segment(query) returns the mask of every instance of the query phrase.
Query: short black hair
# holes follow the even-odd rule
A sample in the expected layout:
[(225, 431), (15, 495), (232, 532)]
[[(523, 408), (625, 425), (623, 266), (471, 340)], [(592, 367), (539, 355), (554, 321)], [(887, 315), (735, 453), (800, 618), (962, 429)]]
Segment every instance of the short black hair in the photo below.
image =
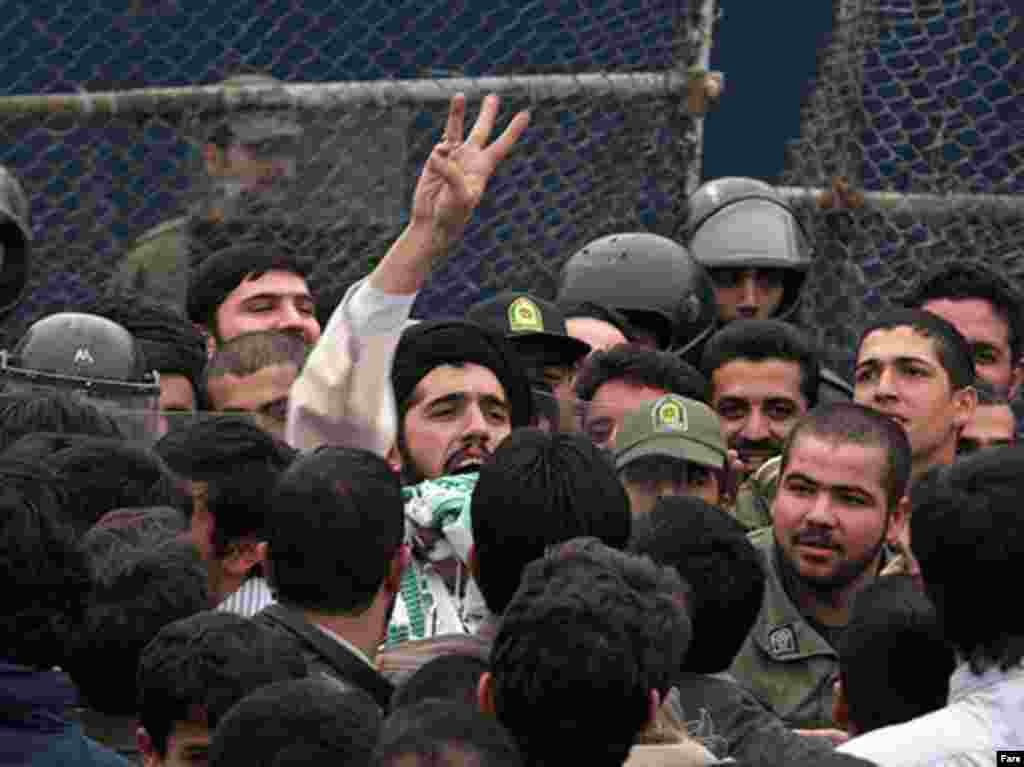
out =
[(504, 728), (492, 717), (481, 712), (471, 703), (449, 700), (424, 700), (395, 711), (384, 723), (373, 761), (374, 767), (407, 767), (410, 763), (427, 767), (460, 767), (467, 764), (476, 767), (518, 767), (523, 763), (517, 745)]
[(168, 740), (176, 722), (192, 721), (196, 712), (202, 712), (211, 731), (228, 709), (251, 692), (271, 683), (303, 678), (308, 670), (299, 650), (289, 642), (248, 619), (223, 611), (205, 611), (166, 625), (143, 650), (138, 666), (138, 708), (140, 725), (146, 729), (158, 754), (166, 754)]
[(91, 708), (111, 715), (134, 715), (137, 709), (136, 668), (143, 649), (163, 626), (211, 607), (207, 572), (196, 549), (190, 542), (179, 540), (155, 546), (117, 547), (95, 556), (91, 563), (95, 578), (83, 624), (74, 644), (72, 660), (67, 669)]
[(955, 391), (974, 384), (976, 377), (975, 367), (969, 344), (966, 340), (952, 324), (937, 315), (918, 309), (895, 308), (884, 312), (866, 326), (860, 336), (857, 346), (857, 358), (864, 342), (868, 335), (881, 330), (885, 331), (908, 327), (921, 336), (932, 340), (937, 360), (946, 372)]
[(242, 377), (251, 375), (267, 367), (278, 365), (292, 365), (301, 371), (309, 351), (309, 347), (303, 339), (295, 334), (276, 330), (268, 330), (245, 333), (235, 337), (219, 346), (211, 357), (203, 379), (203, 388), (206, 389), (209, 381), (226, 375)]
[(361, 613), (372, 604), (404, 539), (404, 505), (399, 477), (380, 456), (362, 449), (326, 447), (300, 457), (281, 477), (271, 499), (268, 533), (270, 573), (279, 601), (286, 605), (334, 613)]
[(932, 605), (910, 576), (895, 575), (877, 578), (856, 595), (849, 624), (843, 630), (838, 646), (843, 687), (849, 708), (849, 718), (856, 726), (859, 734), (906, 721), (942, 708), (948, 702), (949, 680), (956, 665), (953, 651), (945, 641)]
[(623, 554), (592, 539), (573, 539), (530, 564), (523, 573), (522, 584), (506, 610), (491, 654), (494, 712), (519, 745), (527, 765), (554, 764), (553, 742), (572, 743), (574, 760), (587, 765), (621, 765), (648, 719), (651, 690), (666, 695), (681, 665), (692, 631), (685, 607), (685, 586), (673, 569), (659, 567), (646, 558)]
[[(54, 451), (39, 458), (59, 476), (66, 496), (64, 512), (78, 535), (82, 535), (104, 515), (115, 508), (175, 505), (182, 504), (182, 494), (164, 461), (151, 449), (138, 444), (112, 439), (74, 434), (65, 441), (59, 440)], [(21, 441), (10, 449), (18, 449)], [(21, 442), (34, 439), (30, 436)]]
[(117, 291), (103, 296), (84, 311), (112, 320), (130, 332), (141, 348), (149, 368), (167, 375), (181, 375), (187, 378), (197, 394), (200, 390), (202, 375), (207, 359), (206, 342), (201, 332), (185, 315), (183, 311), (133, 291)]
[(977, 378), (973, 385), (977, 393), (978, 401), (978, 406), (996, 406), (1001, 405), (1010, 406), (1010, 400), (1006, 394), (997, 390), (991, 383), (983, 379)]
[(489, 669), (488, 664), (478, 656), (458, 653), (442, 655), (432, 659), (424, 664), (406, 679), (394, 692), (391, 704), (391, 711), (430, 699), (442, 699), (457, 700), (474, 706), (477, 699), (477, 686), (481, 675)]
[(218, 556), (224, 555), (231, 543), (250, 537), (261, 538), (266, 535), (267, 518), (270, 512), (270, 497), (280, 475), (293, 461), (297, 454), (295, 450), (261, 429), (244, 416), (211, 416), (207, 415), (169, 432), (154, 447), (177, 476), (203, 485), (202, 500), (193, 500), (193, 508), (201, 502), (214, 518), (213, 547)]
[(625, 337), (628, 342), (632, 342), (634, 338), (634, 331), (628, 319), (622, 312), (602, 304), (591, 301), (579, 301), (581, 302), (562, 303), (558, 304), (566, 320), (577, 318), (591, 318), (605, 322), (619, 330)]
[(692, 615), (695, 631), (682, 670), (708, 674), (723, 672), (729, 667), (745, 641), (761, 610), (766, 578), (760, 555), (747, 537), (747, 531), (733, 516), (693, 496), (671, 496), (659, 498), (652, 512), (636, 522), (629, 550), (649, 557), (659, 564), (673, 567), (693, 588)]
[(886, 466), (882, 484), (886, 490), (888, 507), (892, 510), (908, 490), (912, 465), (911, 447), (905, 430), (890, 418), (868, 407), (853, 402), (833, 402), (821, 405), (803, 416), (791, 430), (785, 442), (781, 456), (780, 477), (784, 474), (794, 446), (801, 435), (808, 434), (829, 441), (851, 443), (867, 447), (878, 447), (886, 455)]
[(381, 713), (374, 701), (362, 690), (343, 687), (321, 676), (271, 684), (248, 695), (226, 713), (217, 728), (210, 745), (209, 760), (210, 767), (279, 767), (285, 765), (308, 765), (312, 767), (364, 767), (369, 764), (376, 744), (381, 722)]
[(709, 402), (710, 388), (707, 379), (691, 365), (670, 352), (659, 351), (635, 344), (622, 344), (607, 350), (594, 352), (586, 361), (576, 381), (576, 394), (581, 400), (591, 401), (601, 386), (610, 381), (623, 380), (639, 385), (662, 388), (669, 392), (703, 402)]
[(69, 641), (83, 617), (90, 587), (90, 573), (85, 554), (77, 548), (72, 530), (63, 518), (56, 478), (43, 467), (0, 457), (0, 586), (4, 595), (4, 605), (0, 615), (0, 643), (5, 661), (47, 670), (66, 663)]
[(926, 272), (902, 299), (900, 303), (909, 308), (922, 309), (925, 303), (939, 299), (960, 300), (979, 299), (991, 304), (995, 313), (1007, 323), (1012, 366), (1015, 366), (1024, 353), (1024, 296), (1016, 285), (989, 265), (978, 261), (957, 261), (943, 264)]
[(807, 334), (789, 323), (780, 320), (766, 319), (762, 320), (742, 319), (733, 321), (715, 333), (704, 347), (700, 367), (706, 377), (712, 381), (714, 372), (730, 362), (741, 360), (755, 363), (778, 360), (796, 363), (800, 370), (800, 389), (809, 409), (817, 405), (822, 359), (822, 354)]
[(587, 438), (579, 434), (549, 434), (536, 429), (516, 429), (502, 442), (489, 460), (481, 467), (471, 502), (471, 523), (476, 561), (476, 582), (491, 613), (500, 615), (516, 591), (523, 568), (531, 561), (541, 556), (548, 546), (580, 536), (593, 536), (616, 548), (626, 548), (631, 531), (631, 517), (628, 496), (616, 476), (610, 459)]
[(931, 468), (911, 489), (913, 551), (919, 562), (928, 595), (934, 604), (945, 636), (976, 675), (996, 665), (1004, 672), (1024, 660), (1024, 615), (1014, 609), (996, 609), (978, 597), (996, 588), (1008, 588), (1019, 579), (1019, 563), (1024, 560), (1024, 512), (1019, 501), (1024, 495), (1024, 446), (1014, 445), (979, 451), (947, 467)]
[(20, 438), (39, 432), (78, 434), (119, 439), (123, 437), (122, 430), (111, 416), (81, 399), (62, 392), (33, 392), (11, 393), (0, 396), (0, 450), (4, 450)]

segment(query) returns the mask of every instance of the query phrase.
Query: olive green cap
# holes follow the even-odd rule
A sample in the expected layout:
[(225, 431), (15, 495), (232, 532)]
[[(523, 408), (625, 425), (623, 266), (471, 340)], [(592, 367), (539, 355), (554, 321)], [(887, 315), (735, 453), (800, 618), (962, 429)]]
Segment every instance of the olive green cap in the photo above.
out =
[(626, 415), (615, 439), (614, 448), (616, 468), (620, 469), (639, 458), (654, 455), (671, 457), (716, 469), (725, 467), (727, 449), (718, 417), (705, 403), (673, 394), (667, 394), (655, 400), (646, 402), (637, 409)]

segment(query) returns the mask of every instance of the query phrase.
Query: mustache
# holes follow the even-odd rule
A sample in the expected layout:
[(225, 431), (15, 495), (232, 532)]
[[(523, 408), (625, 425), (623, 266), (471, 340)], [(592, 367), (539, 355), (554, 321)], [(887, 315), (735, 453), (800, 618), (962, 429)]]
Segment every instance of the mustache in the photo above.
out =
[(739, 452), (781, 452), (782, 448), (782, 441), (770, 438), (761, 440), (750, 440), (743, 438), (737, 438), (731, 446)]
[(825, 529), (815, 528), (806, 528), (795, 533), (792, 541), (798, 545), (803, 545), (838, 550), (842, 549), (834, 541), (831, 532)]

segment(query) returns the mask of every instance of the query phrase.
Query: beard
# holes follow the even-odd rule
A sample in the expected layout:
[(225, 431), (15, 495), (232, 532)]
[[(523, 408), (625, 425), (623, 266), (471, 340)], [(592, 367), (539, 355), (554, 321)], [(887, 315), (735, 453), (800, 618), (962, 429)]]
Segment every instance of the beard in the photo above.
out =
[[(862, 556), (855, 559), (842, 558), (837, 563), (832, 573), (828, 575), (809, 575), (801, 572), (798, 561), (780, 545), (779, 538), (775, 535), (775, 543), (778, 564), (785, 583), (797, 584), (825, 601), (844, 590), (859, 579), (877, 560), (885, 544), (889, 521), (887, 517), (878, 541)], [(814, 545), (832, 549), (842, 554), (842, 549), (832, 541), (830, 533), (813, 529), (801, 530), (793, 535), (792, 543), (799, 545)]]

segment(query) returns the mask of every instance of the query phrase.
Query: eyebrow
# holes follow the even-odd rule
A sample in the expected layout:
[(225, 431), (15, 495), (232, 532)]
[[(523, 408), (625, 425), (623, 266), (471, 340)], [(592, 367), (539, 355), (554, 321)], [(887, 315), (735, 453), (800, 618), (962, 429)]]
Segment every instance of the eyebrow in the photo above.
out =
[(791, 479), (796, 479), (820, 488), (825, 488), (832, 491), (854, 492), (870, 498), (874, 498), (873, 494), (868, 490), (860, 486), (843, 484), (829, 485), (821, 482), (807, 475), (797, 472), (790, 472), (782, 480), (787, 481)]
[(911, 362), (925, 365), (934, 368), (939, 366), (936, 363), (926, 358), (913, 356), (902, 355), (890, 358), (886, 358), (870, 357), (856, 364), (857, 368), (873, 364), (876, 365), (886, 362), (905, 363)]
[(308, 292), (262, 292), (245, 297), (241, 303), (246, 303), (253, 300), (268, 300), (266, 299), (279, 300), (285, 298), (296, 298), (300, 299), (313, 300), (312, 294)]
[(431, 408), (438, 405), (451, 404), (457, 404), (470, 399), (478, 399), (483, 403), (508, 407), (507, 402), (496, 395), (490, 394), (483, 394), (476, 397), (464, 391), (459, 391), (444, 395), (439, 397), (427, 403), (424, 407)]

